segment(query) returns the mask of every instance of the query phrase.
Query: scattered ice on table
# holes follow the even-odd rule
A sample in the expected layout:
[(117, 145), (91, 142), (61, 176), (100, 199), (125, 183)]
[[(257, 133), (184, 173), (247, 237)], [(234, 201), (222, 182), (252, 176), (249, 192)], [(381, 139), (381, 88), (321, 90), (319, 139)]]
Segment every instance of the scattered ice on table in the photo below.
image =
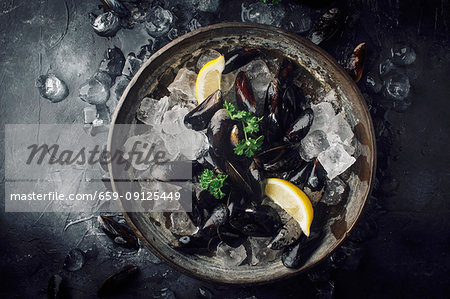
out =
[(161, 124), (163, 116), (167, 112), (169, 105), (169, 101), (167, 96), (157, 100), (147, 97), (142, 100), (137, 111), (137, 119), (148, 125), (157, 125)]
[(66, 83), (53, 74), (48, 74), (46, 75), (42, 75), (37, 78), (35, 85), (38, 89), (41, 96), (49, 100), (54, 103), (59, 102), (66, 98), (69, 93), (68, 87), (67, 87)]
[(313, 122), (310, 129), (310, 132), (313, 132), (315, 130), (321, 130), (326, 131), (328, 126), (329, 120), (335, 116), (335, 114), (334, 110), (332, 106), (329, 102), (322, 102), (316, 105), (311, 105), (311, 109), (312, 109), (314, 113), (314, 117)]
[(327, 132), (327, 138), (330, 143), (343, 143), (348, 145), (350, 144), (354, 134), (350, 126), (341, 113), (339, 113), (330, 119), (329, 126)]
[(268, 84), (273, 80), (275, 75), (271, 73), (267, 65), (263, 60), (259, 59), (254, 60), (241, 69), (246, 72), (247, 75), (250, 80), (253, 91), (255, 95), (258, 99), (264, 99)]
[(82, 100), (90, 104), (95, 105), (100, 105), (105, 104), (108, 100), (110, 93), (108, 87), (97, 79), (98, 78), (93, 77), (83, 84), (80, 89), (79, 96)]
[(234, 267), (239, 265), (245, 260), (247, 256), (246, 251), (244, 246), (242, 245), (236, 248), (231, 247), (226, 244), (222, 242), (218, 245), (216, 252), (217, 257), (222, 258), (222, 262), (225, 267)]
[(193, 31), (198, 29), (202, 26), (201, 25), (197, 19), (196, 18), (192, 18), (188, 25), (188, 27), (189, 31)]
[(195, 92), (195, 83), (198, 75), (194, 72), (185, 68), (181, 68), (177, 74), (174, 80), (168, 87), (168, 89), (170, 92), (175, 94), (184, 100), (191, 100), (191, 101), (196, 99)]
[(387, 59), (380, 63), (379, 68), (379, 74), (383, 77), (387, 75), (390, 72), (395, 69), (395, 67), (392, 62), (391, 59)]
[(171, 24), (173, 20), (173, 14), (168, 10), (166, 10), (159, 6), (154, 6), (148, 16), (148, 20), (145, 25), (146, 30), (148, 34), (154, 37), (159, 37), (165, 34), (169, 31)]
[(113, 47), (115, 48), (108, 48), (105, 54), (105, 58), (101, 61), (99, 68), (99, 71), (101, 71), (105, 72), (110, 75), (113, 80), (117, 77), (122, 75), (122, 71), (125, 63), (125, 59), (124, 55), (121, 50), (117, 47)]
[(200, 11), (205, 12), (212, 12), (210, 13), (216, 12), (219, 10), (220, 2), (222, 1), (218, 0), (196, 0), (198, 1), (197, 5), (197, 9)]
[(163, 288), (153, 294), (153, 298), (156, 299), (176, 299), (175, 293), (171, 290), (167, 288)]
[(369, 72), (366, 76), (366, 80), (365, 81), (366, 85), (369, 89), (371, 91), (374, 93), (379, 93), (381, 90), (383, 86), (381, 81), (378, 76), (378, 75), (370, 73)]
[(347, 242), (340, 247), (339, 250), (345, 254), (345, 259), (342, 264), (341, 268), (345, 270), (355, 270), (358, 268), (363, 256), (364, 256), (364, 249), (356, 245), (355, 243), (347, 241)]
[(334, 293), (335, 286), (334, 281), (330, 280), (331, 281), (326, 281), (320, 282), (316, 284), (316, 294), (315, 298), (322, 299), (331, 299), (335, 298)]
[(187, 33), (187, 32), (183, 30), (179, 30), (175, 28), (171, 28), (169, 31), (167, 36), (169, 40), (173, 40)]
[(64, 261), (64, 267), (66, 270), (71, 271), (71, 272), (80, 270), (83, 266), (85, 262), (85, 256), (84, 252), (77, 248), (70, 250)]
[(416, 59), (416, 54), (414, 50), (414, 49), (407, 45), (395, 45), (395, 46), (391, 48), (391, 54), (393, 63), (397, 64), (398, 65), (408, 65), (414, 63)]
[(142, 66), (143, 62), (142, 60), (136, 57), (135, 53), (132, 52), (127, 55), (127, 57), (123, 71), (123, 75), (127, 76), (130, 78), (134, 76), (140, 68)]
[(137, 56), (136, 57), (144, 62), (149, 59), (154, 52), (152, 44), (149, 44), (141, 46), (140, 50)]
[(256, 2), (248, 5), (248, 6), (244, 3), (242, 3), (241, 18), (242, 22), (250, 22), (264, 24), (279, 27), (282, 21), (285, 16), (285, 11), (282, 5), (268, 5), (261, 2)]
[(114, 13), (110, 12), (106, 12), (96, 16), (92, 14), (90, 15), (91, 21), (91, 25), (94, 30), (99, 36), (106, 37), (110, 37), (115, 35), (121, 27), (120, 21), (118, 17)]
[(342, 199), (347, 189), (347, 184), (338, 177), (336, 177), (330, 181), (327, 181), (327, 182), (324, 193), (320, 201), (328, 205), (335, 205), (341, 202)]
[(310, 30), (312, 22), (310, 15), (311, 12), (307, 9), (298, 5), (291, 4), (290, 7), (288, 16), (286, 18), (284, 28), (290, 31), (297, 33), (304, 33)]
[(329, 148), (330, 145), (327, 138), (327, 134), (321, 130), (316, 130), (311, 132), (301, 140), (301, 145), (299, 151), (300, 155), (305, 161), (309, 161), (318, 156), (322, 152)]
[(251, 249), (251, 254), (252, 254), (250, 263), (253, 265), (262, 264), (270, 262), (274, 260), (278, 257), (278, 251), (266, 247), (270, 242), (271, 238), (259, 237), (249, 237), (248, 239), (250, 243)]
[(107, 73), (103, 71), (99, 70), (94, 74), (93, 78), (97, 80), (108, 88), (110, 88), (111, 87), (113, 82), (113, 78)]
[(203, 286), (201, 286), (198, 288), (197, 297), (200, 299), (213, 299), (214, 297), (213, 293), (207, 288)]
[(208, 62), (217, 58), (221, 55), (221, 53), (215, 50), (211, 49), (204, 49), (206, 50), (202, 50), (201, 54), (198, 59), (196, 65), (197, 70), (199, 70)]
[(95, 120), (97, 117), (97, 111), (95, 106), (89, 106), (91, 107), (86, 107), (83, 109), (84, 121), (85, 124), (92, 124)]
[(407, 110), (412, 104), (411, 100), (408, 98), (406, 98), (402, 100), (394, 100), (393, 103), (393, 109), (397, 112), (403, 112)]
[(193, 235), (198, 232), (199, 228), (195, 226), (191, 220), (186, 212), (172, 212), (170, 216), (171, 223), (170, 230), (173, 233), (177, 235), (184, 236), (189, 236)]
[(408, 77), (404, 74), (400, 72), (394, 72), (387, 77), (384, 83), (385, 87), (385, 94), (386, 96), (395, 100), (402, 100), (406, 98), (409, 94), (410, 88), (410, 83)]
[(326, 150), (322, 152), (317, 156), (319, 161), (326, 171), (329, 179), (333, 179), (338, 175), (342, 173), (354, 163), (356, 159), (347, 153), (346, 149), (340, 144), (338, 143), (331, 146)]

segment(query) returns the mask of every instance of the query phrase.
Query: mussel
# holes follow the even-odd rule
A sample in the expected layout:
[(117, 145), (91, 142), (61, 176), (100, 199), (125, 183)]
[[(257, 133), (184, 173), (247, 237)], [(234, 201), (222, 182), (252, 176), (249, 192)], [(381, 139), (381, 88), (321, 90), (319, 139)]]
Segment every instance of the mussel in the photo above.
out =
[(226, 109), (219, 109), (213, 116), (208, 126), (207, 132), (207, 136), (212, 149), (214, 153), (217, 157), (223, 157), (230, 153), (229, 140), (230, 132), (233, 126), (233, 122), (230, 117)]
[(283, 133), (280, 121), (281, 102), (281, 98), (280, 94), (277, 79), (270, 82), (266, 92), (265, 100), (264, 113), (264, 118), (262, 124), (262, 130), (264, 133), (265, 138), (264, 139), (265, 143), (270, 144), (279, 141), (282, 137)]
[(252, 88), (252, 87), (246, 73), (241, 71), (236, 77), (235, 84), (235, 88), (237, 105), (239, 109), (248, 111), (252, 113), (256, 113), (256, 102)]
[(307, 179), (307, 184), (306, 186), (312, 191), (317, 191), (321, 190), (324, 186), (325, 182), (325, 176), (324, 171), (319, 162), (317, 158), (313, 161), (313, 166), (309, 175)]
[(332, 8), (323, 15), (321, 17), (315, 25), (308, 37), (311, 41), (317, 45), (326, 40), (332, 37), (337, 31), (339, 25), (340, 19), (340, 12), (338, 8)]
[(217, 226), (225, 224), (227, 222), (229, 213), (228, 207), (224, 204), (220, 202), (213, 210), (210, 216), (206, 221), (203, 227), (203, 229), (213, 227), (217, 227)]
[(271, 240), (267, 247), (275, 250), (279, 250), (285, 248), (283, 247), (289, 246), (293, 244), (301, 237), (302, 231), (298, 222), (298, 221), (293, 218), (291, 218), (278, 232), (276, 236)]
[(115, 12), (118, 16), (123, 17), (124, 17), (128, 16), (129, 12), (127, 8), (118, 0), (102, 0), (102, 1), (105, 5), (108, 8)]
[(224, 162), (224, 169), (235, 186), (237, 187), (245, 193), (255, 198), (255, 200), (260, 200), (262, 193), (262, 187), (260, 179), (261, 175), (258, 169), (252, 168), (252, 172), (250, 169), (250, 165), (243, 165), (243, 163), (235, 160), (228, 160)]
[(116, 273), (106, 279), (98, 290), (97, 295), (99, 297), (104, 297), (116, 295), (119, 292), (135, 277), (138, 272), (138, 267), (134, 265), (127, 265)]
[(131, 229), (125, 226), (106, 216), (98, 216), (97, 220), (100, 226), (107, 236), (108, 235), (111, 239), (113, 239), (115, 243), (123, 247), (127, 248), (131, 248), (138, 249), (139, 247), (137, 238)]
[(345, 69), (353, 80), (357, 82), (361, 79), (363, 71), (364, 64), (366, 53), (366, 43), (360, 43), (354, 50), (352, 53)]
[(239, 247), (246, 239), (246, 236), (243, 234), (238, 230), (228, 225), (219, 225), (217, 229), (217, 233), (220, 240), (229, 246), (235, 248)]
[(293, 165), (301, 165), (304, 163), (299, 154), (297, 149), (295, 145), (290, 143), (279, 143), (271, 147), (267, 148), (261, 152), (256, 155), (254, 159), (259, 168), (260, 168), (267, 172), (282, 172), (292, 168)]
[(223, 108), (223, 101), (221, 91), (217, 89), (213, 94), (209, 95), (206, 99), (195, 108), (186, 115), (184, 119), (184, 123), (187, 127), (197, 131), (202, 130), (207, 128), (213, 116), (219, 109)]
[(238, 69), (252, 61), (255, 58), (260, 55), (260, 51), (256, 49), (252, 48), (237, 48), (224, 55), (225, 61), (225, 67), (222, 74), (226, 74)]
[(322, 240), (323, 236), (322, 232), (317, 233), (312, 231), (311, 234), (308, 238), (304, 234), (293, 246), (287, 247), (283, 253), (282, 258), (283, 265), (289, 268), (300, 268), (304, 263), (312, 254)]
[(213, 236), (208, 238), (195, 236), (184, 236), (175, 240), (170, 243), (171, 247), (177, 250), (187, 254), (193, 254), (198, 253), (207, 254), (215, 249), (220, 242), (220, 240), (217, 236)]
[(267, 205), (259, 205), (261, 206), (251, 207), (246, 209), (229, 220), (229, 224), (234, 228), (240, 231), (245, 235), (249, 236), (262, 237), (273, 236), (278, 230), (282, 225), (280, 217), (275, 209)]
[(244, 135), (242, 125), (241, 125), (238, 123), (233, 125), (231, 130), (230, 133), (230, 143), (233, 149), (234, 148), (235, 148), (240, 141), (244, 139)]
[(307, 110), (302, 111), (298, 117), (293, 123), (289, 129), (288, 129), (284, 138), (285, 141), (294, 142), (299, 142), (307, 135), (312, 124), (314, 118), (314, 114), (312, 109), (310, 108), (305, 109)]
[(302, 111), (306, 108), (307, 102), (306, 98), (301, 89), (294, 85), (291, 85), (286, 88), (282, 96), (281, 113), (282, 126), (284, 130), (288, 129), (300, 115)]
[(292, 60), (285, 58), (283, 61), (278, 73), (277, 77), (281, 90), (285, 90), (287, 87), (292, 85), (293, 79), (293, 75), (292, 73), (295, 68), (295, 65)]

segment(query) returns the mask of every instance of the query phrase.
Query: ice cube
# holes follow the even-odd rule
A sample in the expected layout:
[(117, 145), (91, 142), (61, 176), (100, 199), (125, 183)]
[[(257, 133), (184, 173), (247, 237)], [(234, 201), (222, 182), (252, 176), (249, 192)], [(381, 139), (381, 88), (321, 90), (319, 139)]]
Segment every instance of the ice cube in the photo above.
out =
[(379, 74), (383, 77), (385, 76), (393, 70), (395, 69), (395, 67), (392, 62), (391, 59), (387, 59), (380, 63), (379, 68)]
[(297, 33), (304, 33), (310, 30), (311, 29), (311, 25), (312, 23), (309, 11), (305, 11), (305, 9), (295, 5), (292, 5), (291, 10), (288, 16), (285, 21), (285, 25), (284, 27), (288, 30)]
[(344, 117), (342, 113), (339, 113), (330, 120), (329, 127), (327, 131), (327, 138), (330, 143), (343, 143), (348, 145), (350, 144), (354, 134), (350, 126)]
[(265, 4), (261, 2), (256, 2), (248, 5), (248, 6), (244, 3), (242, 3), (241, 18), (242, 22), (248, 22), (264, 24), (279, 27), (285, 15), (285, 11), (283, 6), (279, 5), (275, 5), (273, 6)]
[(125, 64), (125, 58), (122, 52), (118, 47), (113, 47), (115, 48), (108, 48), (105, 54), (105, 58), (101, 61), (99, 68), (99, 71), (105, 72), (110, 75), (114, 82), (115, 78), (122, 75), (122, 71)]
[(187, 33), (187, 32), (183, 30), (179, 30), (175, 28), (171, 28), (169, 31), (167, 36), (169, 40), (173, 40)]
[(86, 107), (83, 109), (84, 121), (85, 124), (92, 124), (97, 117), (97, 111), (94, 105), (90, 107)]
[(197, 8), (199, 11), (206, 12), (211, 12), (209, 13), (217, 12), (219, 9), (221, 2), (220, 0), (198, 0)]
[(398, 65), (408, 65), (414, 63), (416, 59), (416, 54), (414, 50), (414, 49), (407, 45), (400, 45), (398, 44), (391, 48), (391, 54), (393, 63), (397, 64)]
[(301, 145), (299, 149), (300, 156), (306, 161), (309, 161), (316, 157), (321, 153), (327, 149), (328, 149), (330, 145), (327, 139), (327, 134), (321, 130), (316, 130), (311, 132), (301, 140)]
[(163, 116), (167, 112), (169, 105), (169, 101), (167, 96), (157, 100), (147, 97), (143, 99), (137, 111), (137, 119), (149, 125), (157, 125), (161, 124)]
[(92, 14), (90, 15), (91, 19), (91, 25), (95, 32), (96, 33), (100, 36), (106, 37), (110, 37), (115, 35), (121, 27), (119, 18), (113, 13), (109, 11), (96, 16)]
[(193, 31), (196, 30), (201, 27), (201, 25), (197, 19), (196, 18), (192, 18), (188, 25), (188, 26), (189, 31)]
[(275, 75), (271, 73), (266, 63), (262, 59), (254, 60), (242, 68), (242, 69), (247, 75), (250, 80), (253, 91), (257, 99), (264, 99), (267, 88), (270, 82), (274, 79)]
[(217, 257), (219, 257), (222, 261), (223, 266), (228, 267), (234, 267), (239, 265), (246, 259), (247, 255), (246, 251), (244, 246), (242, 245), (236, 248), (231, 247), (226, 244), (222, 242), (218, 245), (216, 252)]
[(163, 140), (168, 153), (172, 156), (178, 157), (182, 156), (188, 160), (194, 160), (202, 155), (208, 149), (209, 145), (206, 135), (204, 133), (184, 128), (181, 132), (173, 135), (169, 134), (163, 134), (162, 136)]
[(153, 297), (151, 298), (158, 299), (176, 299), (175, 293), (171, 290), (167, 288), (163, 288), (158, 291), (159, 292), (154, 292)]
[(327, 131), (327, 128), (330, 121), (335, 115), (335, 112), (332, 105), (328, 102), (322, 102), (316, 105), (311, 105), (311, 109), (313, 110), (314, 114), (314, 119), (310, 129), (310, 132), (314, 132), (312, 131), (317, 130)]
[(127, 57), (122, 74), (130, 78), (134, 76), (140, 68), (142, 66), (143, 62), (141, 59), (137, 58), (135, 54), (132, 52), (127, 55)]
[(60, 79), (55, 75), (50, 73), (51, 74), (43, 75), (39, 76), (36, 81), (35, 85), (38, 89), (41, 96), (49, 100), (54, 103), (59, 102), (63, 100), (68, 96), (69, 92), (68, 88), (65, 82)]
[(172, 93), (176, 94), (180, 98), (188, 101), (196, 99), (195, 89), (195, 85), (197, 77), (197, 74), (194, 72), (185, 68), (181, 68), (178, 72), (173, 82), (168, 86), (168, 90)]
[[(160, 135), (156, 132), (150, 132), (149, 134), (132, 136), (127, 139), (123, 147), (124, 155), (123, 153), (123, 158), (130, 161), (131, 165), (137, 170), (141, 170), (142, 171), (148, 169), (150, 165), (149, 162), (155, 159), (155, 154), (160, 151), (167, 153)], [(150, 151), (152, 151), (151, 155), (147, 158)], [(167, 154), (165, 158), (169, 158)]]
[(165, 112), (163, 117), (162, 124), (162, 129), (164, 133), (171, 135), (175, 135), (180, 133), (186, 130), (187, 129), (185, 125), (184, 124), (184, 119), (185, 115), (190, 111), (188, 109), (180, 106), (181, 105), (176, 105), (169, 110)]
[(250, 260), (251, 265), (264, 264), (270, 262), (274, 260), (278, 257), (278, 251), (266, 247), (270, 242), (271, 238), (251, 237), (247, 240), (249, 240), (251, 248), (251, 262)]
[(197, 61), (196, 66), (197, 70), (200, 70), (206, 63), (219, 57), (220, 55), (221, 57), (221, 53), (215, 50), (211, 49), (204, 49), (206, 50), (202, 50), (202, 52)]
[(344, 195), (347, 190), (347, 184), (338, 177), (336, 177), (330, 181), (327, 181), (324, 193), (322, 196), (321, 201), (322, 202), (328, 205), (335, 205), (341, 202), (342, 199)]
[(146, 30), (148, 34), (154, 37), (159, 37), (165, 34), (169, 31), (171, 24), (173, 20), (173, 14), (168, 10), (166, 10), (159, 6), (154, 6), (148, 16), (148, 20), (145, 25)]
[(374, 93), (377, 93), (381, 91), (382, 86), (383, 86), (381, 81), (377, 75), (375, 74), (368, 73), (365, 80), (366, 84), (366, 85), (369, 89), (371, 91)]
[(316, 294), (315, 298), (322, 299), (331, 299), (335, 298), (334, 293), (335, 286), (334, 281), (329, 280), (331, 281), (326, 281), (317, 283), (316, 286)]
[(198, 232), (199, 228), (195, 226), (190, 218), (186, 212), (172, 212), (170, 216), (171, 223), (170, 230), (173, 233), (180, 236), (191, 236)]
[(237, 73), (234, 72), (230, 73), (222, 75), (221, 82), (221, 90), (224, 95), (232, 90), (234, 86), (236, 74)]
[(82, 100), (90, 104), (95, 105), (103, 105), (108, 101), (110, 93), (108, 87), (97, 79), (98, 78), (93, 77), (82, 85), (80, 89), (79, 96)]
[(408, 77), (404, 74), (400, 72), (395, 72), (388, 76), (384, 82), (385, 88), (384, 93), (386, 97), (391, 98), (395, 100), (402, 100), (406, 98), (409, 94), (410, 89), (410, 85)]
[(403, 112), (407, 110), (411, 105), (412, 103), (410, 99), (408, 98), (406, 98), (402, 100), (394, 100), (393, 103), (393, 109), (397, 112)]
[(318, 159), (322, 166), (323, 166), (327, 173), (328, 178), (331, 180), (338, 175), (342, 173), (347, 169), (354, 163), (356, 159), (347, 153), (344, 147), (340, 144), (334, 144), (326, 150), (322, 152), (318, 155)]
[(85, 255), (83, 251), (77, 248), (70, 250), (64, 261), (64, 268), (69, 271), (71, 272), (79, 270), (82, 268), (85, 262)]

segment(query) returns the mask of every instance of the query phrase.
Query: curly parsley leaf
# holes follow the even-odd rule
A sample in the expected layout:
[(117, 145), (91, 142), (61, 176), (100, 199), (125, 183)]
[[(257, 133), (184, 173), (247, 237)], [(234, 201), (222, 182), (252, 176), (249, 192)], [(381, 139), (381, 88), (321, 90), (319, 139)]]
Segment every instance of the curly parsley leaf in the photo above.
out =
[(224, 185), (228, 175), (223, 174), (219, 174), (215, 175), (213, 171), (208, 169), (205, 169), (201, 175), (200, 180), (200, 184), (203, 190), (206, 190), (217, 199), (222, 199), (225, 195), (225, 194), (221, 189)]

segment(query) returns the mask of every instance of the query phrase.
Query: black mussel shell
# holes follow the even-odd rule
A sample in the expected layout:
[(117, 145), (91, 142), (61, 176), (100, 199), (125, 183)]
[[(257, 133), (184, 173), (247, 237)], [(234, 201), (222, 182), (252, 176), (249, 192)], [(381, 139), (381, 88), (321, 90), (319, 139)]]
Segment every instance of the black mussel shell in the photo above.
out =
[(299, 169), (299, 171), (295, 172), (292, 176), (288, 177), (288, 180), (292, 183), (297, 186), (302, 190), (307, 183), (309, 177), (312, 171), (314, 164), (313, 162), (309, 162)]
[(202, 225), (203, 217), (202, 208), (200, 207), (199, 202), (195, 194), (195, 192), (192, 192), (192, 208), (191, 212), (187, 212), (187, 214), (195, 226), (200, 227), (201, 223)]
[(211, 227), (216, 227), (220, 225), (222, 225), (226, 223), (228, 219), (229, 213), (228, 207), (224, 204), (220, 202), (213, 210), (210, 216), (206, 221), (203, 227), (203, 229)]
[(223, 108), (223, 101), (221, 91), (217, 89), (213, 94), (209, 95), (206, 99), (195, 108), (186, 115), (184, 119), (184, 123), (187, 127), (197, 131), (200, 130), (206, 129), (213, 116), (219, 109)]
[(201, 209), (204, 209), (210, 212), (211, 213), (218, 203), (218, 199), (217, 199), (206, 190), (202, 190), (198, 195), (198, 204)]
[(97, 293), (97, 297), (104, 297), (116, 295), (119, 292), (124, 289), (137, 274), (138, 272), (138, 267), (134, 265), (127, 265), (118, 272), (107, 278), (103, 283), (99, 289)]
[(236, 99), (237, 105), (239, 109), (248, 111), (252, 113), (256, 113), (256, 102), (250, 81), (247, 76), (246, 73), (241, 71), (236, 77), (235, 84)]
[(223, 157), (230, 153), (230, 142), (229, 138), (233, 123), (226, 109), (219, 109), (213, 116), (208, 126), (207, 135), (210, 145), (213, 150), (214, 154), (218, 157)]
[(188, 236), (184, 236), (171, 242), (170, 245), (175, 249), (181, 252), (188, 254), (208, 254), (212, 252), (217, 246), (220, 242), (220, 240), (217, 236), (205, 237)]
[(137, 238), (131, 229), (125, 226), (106, 216), (100, 215), (97, 219), (100, 226), (107, 236), (108, 235), (118, 245), (127, 248), (131, 248), (138, 249), (139, 247)]
[(321, 232), (318, 233), (312, 232), (308, 238), (304, 235), (300, 238), (298, 242), (291, 246), (286, 248), (282, 255), (282, 259), (283, 265), (289, 268), (300, 268), (312, 254), (313, 254), (317, 247), (323, 239), (323, 233)]
[(249, 236), (262, 237), (273, 236), (278, 230), (282, 225), (280, 217), (275, 209), (269, 206), (265, 205), (260, 205), (262, 206), (253, 207), (246, 209), (240, 213), (235, 216), (234, 218), (230, 219), (229, 224), (234, 228), (240, 231), (245, 235)]
[(266, 118), (269, 114), (273, 114), (277, 117), (279, 116), (279, 112), (281, 108), (282, 100), (282, 96), (280, 93), (279, 84), (277, 80), (272, 80), (269, 84), (267, 88), (265, 96), (264, 115)]
[(249, 167), (238, 161), (234, 160), (226, 160), (224, 165), (225, 171), (229, 176), (234, 185), (242, 191), (251, 196), (257, 199), (260, 199), (262, 194), (262, 188), (261, 181), (257, 180), (258, 176), (255, 172), (251, 172)]
[(326, 177), (325, 171), (323, 168), (320, 164), (317, 158), (313, 161), (313, 166), (309, 175), (307, 179), (307, 183), (306, 186), (312, 191), (318, 191), (320, 190), (324, 187), (325, 183), (325, 175)]
[(299, 116), (293, 123), (286, 133), (285, 137), (284, 138), (285, 141), (295, 142), (299, 142), (307, 135), (312, 124), (314, 118), (314, 114), (312, 109), (311, 108), (307, 108), (307, 109), (301, 112)]
[(366, 55), (366, 43), (360, 43), (354, 50), (349, 60), (345, 69), (353, 80), (357, 82), (361, 79), (363, 71), (364, 63)]
[(326, 40), (332, 37), (337, 31), (340, 24), (340, 12), (338, 8), (332, 8), (323, 15), (321, 17), (318, 21), (314, 26), (311, 32), (308, 37), (311, 41), (317, 45)]
[(306, 109), (307, 103), (308, 102), (302, 90), (295, 85), (289, 85), (285, 90), (282, 98), (281, 113), (282, 126), (285, 131), (289, 128), (300, 115), (302, 111)]
[(265, 146), (261, 152), (257, 153), (254, 157), (254, 159), (258, 166), (261, 166), (266, 163), (272, 163), (276, 162), (282, 158), (286, 153), (288, 151), (291, 149), (292, 145), (288, 143), (283, 142), (279, 142), (279, 143), (272, 144), (269, 146)]
[(285, 90), (288, 86), (291, 86), (294, 78), (293, 77), (293, 70), (295, 69), (295, 65), (291, 59), (285, 58), (283, 61), (281, 66), (279, 70), (277, 78), (278, 78), (279, 86), (281, 90)]
[(275, 113), (270, 113), (268, 116), (264, 117), (263, 121), (262, 122), (262, 130), (264, 137), (264, 143), (267, 144), (272, 144), (281, 141), (283, 137), (284, 133)]
[(229, 246), (235, 248), (239, 247), (247, 238), (247, 237), (238, 230), (228, 225), (220, 225), (217, 229), (218, 236), (220, 239), (222, 241)]
[(222, 74), (226, 74), (238, 69), (252, 61), (254, 58), (260, 55), (260, 51), (256, 49), (252, 48), (237, 48), (233, 50), (224, 55), (225, 61), (225, 67), (222, 73)]
[(302, 235), (302, 231), (298, 222), (298, 221), (293, 218), (291, 218), (278, 232), (276, 236), (271, 240), (267, 247), (275, 250), (279, 250), (291, 245), (295, 243)]
[(297, 168), (304, 163), (300, 156), (296, 146), (290, 143), (280, 143), (279, 145), (275, 145), (273, 148), (269, 148), (262, 152), (260, 156), (255, 156), (255, 161), (260, 169), (272, 173), (276, 172), (278, 173), (292, 169), (293, 166)]
[(105, 6), (115, 12), (118, 16), (123, 17), (124, 17), (128, 16), (129, 12), (127, 8), (118, 0), (102, 0)]

